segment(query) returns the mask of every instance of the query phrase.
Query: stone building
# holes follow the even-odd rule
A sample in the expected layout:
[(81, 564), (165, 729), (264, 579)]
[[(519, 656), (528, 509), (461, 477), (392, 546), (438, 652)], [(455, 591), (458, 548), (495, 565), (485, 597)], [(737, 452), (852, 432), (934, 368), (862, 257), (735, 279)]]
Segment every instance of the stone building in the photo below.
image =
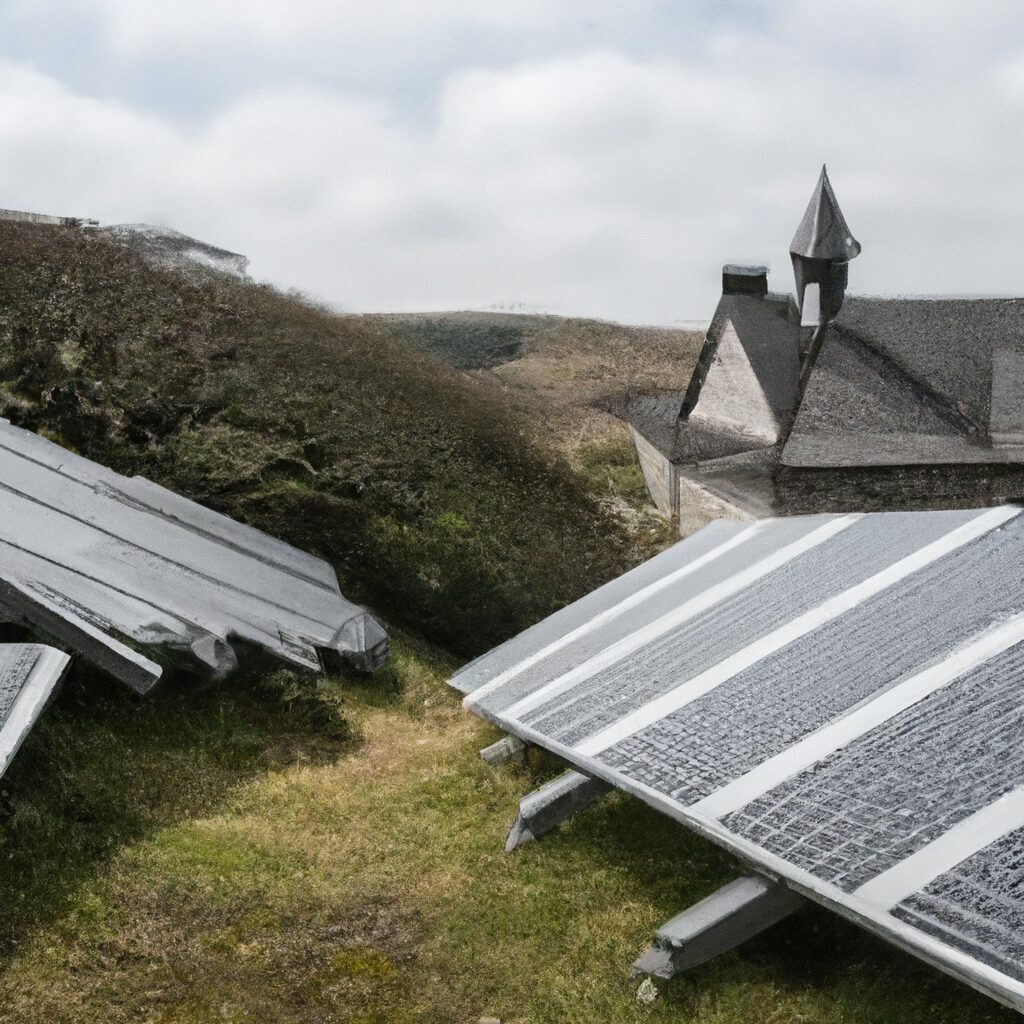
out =
[(639, 397), (629, 405), (628, 420), (650, 493), (657, 506), (686, 532), (712, 515), (746, 519), (795, 513), (979, 506), (1024, 497), (1024, 299), (896, 298), (846, 296), (849, 262), (862, 250), (847, 226), (824, 168), (791, 245), (796, 294), (769, 293), (766, 267), (725, 265), (720, 299), (687, 391)]

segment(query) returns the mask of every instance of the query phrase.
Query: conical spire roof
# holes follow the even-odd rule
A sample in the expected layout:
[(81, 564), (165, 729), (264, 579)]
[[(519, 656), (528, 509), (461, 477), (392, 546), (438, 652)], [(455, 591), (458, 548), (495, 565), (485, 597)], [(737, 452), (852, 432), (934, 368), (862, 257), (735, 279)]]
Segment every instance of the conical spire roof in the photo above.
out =
[(790, 246), (790, 254), (815, 259), (848, 260), (857, 256), (861, 251), (861, 245), (853, 237), (840, 209), (828, 177), (824, 164), (821, 173), (805, 213)]

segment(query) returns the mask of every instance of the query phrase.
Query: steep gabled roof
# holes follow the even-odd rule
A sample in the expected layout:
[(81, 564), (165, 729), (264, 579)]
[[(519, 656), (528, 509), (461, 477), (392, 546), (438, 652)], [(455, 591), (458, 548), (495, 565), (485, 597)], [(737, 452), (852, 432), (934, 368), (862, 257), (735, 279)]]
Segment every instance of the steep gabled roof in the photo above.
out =
[(637, 398), (631, 404), (626, 417), (636, 430), (673, 462), (692, 464), (771, 445), (774, 441), (739, 430), (728, 410), (716, 408), (726, 389), (705, 388), (714, 373), (730, 374), (731, 369), (714, 365), (724, 338), (730, 346), (738, 346), (760, 392), (759, 400), (783, 429), (796, 401), (800, 369), (800, 337), (791, 298), (772, 294), (765, 297), (729, 294), (721, 298), (685, 396), (675, 392)]
[(992, 352), (998, 349), (1024, 352), (1024, 298), (988, 299), (939, 298), (913, 299), (849, 297), (835, 323), (884, 355), (909, 376), (942, 397), (983, 432), (989, 423), (992, 377)]
[(800, 336), (792, 301), (788, 296), (770, 295), (765, 298), (742, 295), (723, 295), (716, 310), (684, 401), (683, 414), (688, 416), (697, 406), (723, 332), (731, 324), (755, 374), (771, 409), (778, 414), (791, 412), (796, 398), (800, 369)]
[(851, 260), (861, 252), (861, 246), (852, 235), (839, 206), (824, 165), (807, 208), (790, 246), (790, 254), (815, 259)]
[(1024, 300), (917, 299), (913, 300), (851, 298), (829, 331), (809, 381), (782, 456), (785, 465), (809, 467), (1024, 462), (1024, 449), (993, 449), (988, 442), (993, 355), (997, 352), (1024, 352)]

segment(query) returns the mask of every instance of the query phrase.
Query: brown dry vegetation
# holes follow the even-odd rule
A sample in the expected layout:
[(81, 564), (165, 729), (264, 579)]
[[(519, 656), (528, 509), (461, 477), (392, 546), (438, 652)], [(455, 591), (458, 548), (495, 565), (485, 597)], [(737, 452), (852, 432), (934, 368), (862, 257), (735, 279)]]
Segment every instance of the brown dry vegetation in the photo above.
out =
[(195, 279), (152, 268), (109, 240), (57, 229), (2, 223), (0, 235), (0, 413), (124, 472), (139, 473), (328, 558), (351, 596), (461, 654), (477, 654), (635, 562), (647, 551), (657, 528), (630, 529), (566, 462), (548, 449), (535, 421), (503, 394), (410, 349), (366, 321), (343, 318), (293, 296), (215, 275)]

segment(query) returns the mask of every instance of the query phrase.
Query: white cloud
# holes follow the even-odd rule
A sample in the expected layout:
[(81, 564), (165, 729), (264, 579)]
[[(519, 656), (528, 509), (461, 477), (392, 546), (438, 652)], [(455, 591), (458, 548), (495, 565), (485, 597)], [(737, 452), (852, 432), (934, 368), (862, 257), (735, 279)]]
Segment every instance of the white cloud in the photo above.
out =
[[(794, 0), (786, 5), (750, 5), (772, 15), (768, 28), (753, 19), (693, 24), (703, 40), (690, 56), (633, 56), (610, 45), (502, 66), (453, 62), (438, 89), (417, 97), (418, 115), (397, 99), (293, 74), (233, 93), (203, 118), (178, 119), (86, 95), (24, 64), (0, 61), (0, 204), (119, 220), (156, 219), (252, 256), (254, 272), (355, 309), (447, 308), (517, 301), (565, 312), (662, 322), (711, 314), (721, 261), (769, 257), (778, 287), (789, 287), (787, 245), (823, 159), (828, 159), (839, 198), (866, 251), (851, 269), (853, 287), (869, 291), (1018, 291), (1019, 179), (1024, 145), (1008, 127), (1021, 113), (1020, 43), (1008, 29), (1015, 16), (993, 0), (998, 17), (968, 16), (947, 1), (896, 5), (869, 0), (858, 15), (904, 46), (903, 59), (893, 61), (848, 11), (824, 17), (821, 4)], [(402, 0), (380, 18), (369, 5), (279, 2), (158, 4), (117, 0), (102, 5), (125, 48), (222, 44), (228, 36), (274, 41), (352, 33), (346, 45), (359, 47), (399, 17), (405, 37), (430, 39), (469, 26), (524, 33), (532, 23), (563, 31), (582, 6), (446, 2), (431, 7)], [(952, 58), (940, 46), (962, 34), (964, 47)], [(1005, 43), (996, 60), (989, 53), (1000, 28)]]

